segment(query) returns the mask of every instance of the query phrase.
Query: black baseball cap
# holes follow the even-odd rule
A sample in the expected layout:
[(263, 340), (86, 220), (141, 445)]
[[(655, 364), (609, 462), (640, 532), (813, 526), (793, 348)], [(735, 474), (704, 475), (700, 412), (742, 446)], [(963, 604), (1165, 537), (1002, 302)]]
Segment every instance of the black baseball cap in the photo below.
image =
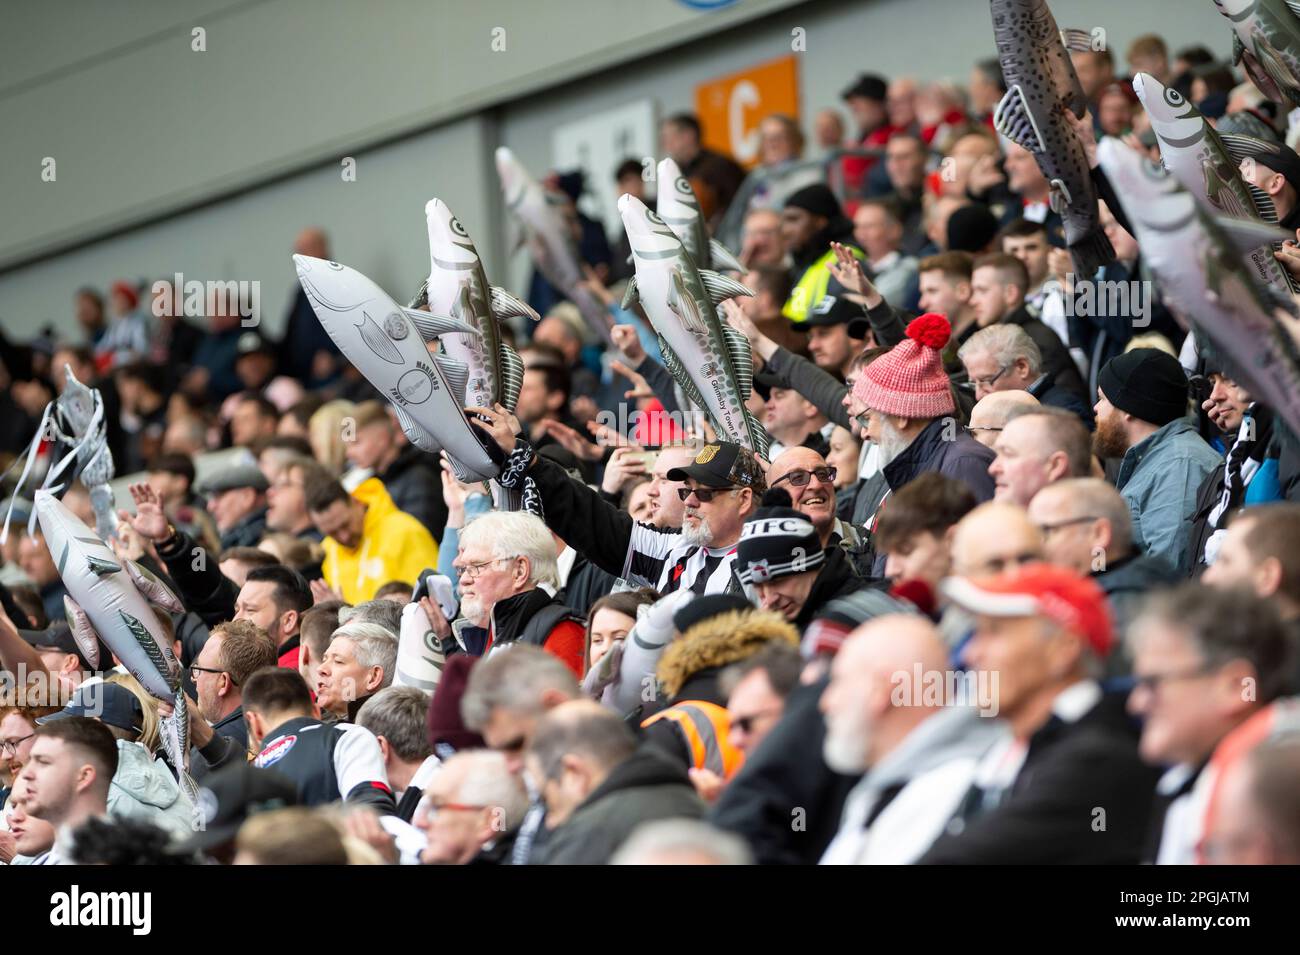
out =
[(681, 481), (690, 478), (709, 488), (751, 487), (757, 492), (765, 488), (765, 479), (754, 455), (740, 445), (729, 442), (710, 442), (700, 450), (691, 464), (684, 467), (670, 469), (665, 476), (671, 481)]
[(806, 318), (801, 322), (794, 323), (796, 328), (806, 328), (816, 326), (850, 325), (856, 319), (866, 320), (862, 305), (852, 301), (844, 294), (836, 295), (828, 294), (821, 297), (808, 312)]
[(296, 784), (285, 775), (274, 770), (257, 768), (245, 762), (238, 762), (221, 768), (209, 775), (200, 789), (196, 805), (197, 819), (203, 826), (175, 847), (175, 851), (182, 853), (210, 851), (234, 839), (240, 827), (248, 818), (262, 812), (298, 805), (299, 801)]
[(92, 666), (72, 634), (68, 625), (62, 621), (53, 623), (43, 630), (18, 630), (20, 636), (30, 645), (39, 651), (47, 651), (77, 655), (83, 670), (92, 671), (109, 668), (113, 665), (111, 652), (100, 639), (99, 646), (100, 667)]
[(36, 724), (41, 725), (76, 716), (97, 719), (103, 724), (139, 734), (143, 726), (143, 709), (137, 696), (122, 685), (97, 679), (82, 684), (62, 710), (37, 719)]
[(1300, 192), (1300, 156), (1294, 150), (1282, 143), (1268, 143), (1261, 140), (1258, 144), (1258, 148), (1251, 154), (1258, 163), (1283, 176), (1294, 189)]
[(263, 354), (275, 356), (275, 348), (258, 332), (249, 330), (241, 334), (236, 343), (237, 358), (252, 354)]

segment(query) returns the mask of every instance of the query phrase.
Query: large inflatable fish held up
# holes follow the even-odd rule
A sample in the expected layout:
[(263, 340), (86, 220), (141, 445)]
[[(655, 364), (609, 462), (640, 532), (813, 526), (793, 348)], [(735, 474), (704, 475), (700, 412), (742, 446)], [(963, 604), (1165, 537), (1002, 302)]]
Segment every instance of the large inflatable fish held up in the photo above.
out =
[(681, 241), (657, 214), (633, 196), (623, 195), (618, 205), (630, 241), (636, 274), (628, 283), (623, 308), (639, 301), (657, 334), (666, 367), (692, 402), (708, 414), (720, 438), (741, 444), (759, 456), (766, 457), (770, 439), (762, 425), (744, 408), (752, 387), (752, 352), (745, 336), (718, 318), (717, 305), (722, 300), (739, 295), (752, 295), (752, 291), (719, 273), (697, 267)]
[(338, 263), (301, 255), (293, 255), (300, 282), (326, 332), (347, 358), (393, 406), (402, 429), (414, 446), (433, 455), (444, 449), (459, 480), (469, 483), (489, 480), (500, 471), (464, 412), (470, 369), (462, 360), (431, 352), (428, 345), (449, 332), (477, 337), (479, 331), (464, 322), (397, 305), (378, 285), (360, 272)]
[(496, 149), (495, 161), (507, 209), (522, 229), (521, 238), (538, 270), (552, 286), (576, 305), (588, 325), (607, 346), (612, 346), (612, 316), (581, 282), (583, 278), (576, 239), (555, 198), (551, 198), (507, 147)]
[(1215, 5), (1232, 26), (1233, 65), (1241, 65), (1251, 81), (1267, 98), (1276, 102), (1288, 101), (1292, 106), (1300, 106), (1300, 3), (1295, 0), (1214, 0)]
[(1088, 105), (1066, 47), (1087, 48), (1083, 39), (1072, 34), (1064, 38), (1044, 0), (990, 0), (995, 42), (1008, 91), (995, 109), (993, 119), (998, 132), (1032, 153), (1049, 185), (1049, 205), (1063, 220), (1067, 245), (1078, 275), (1091, 278), (1099, 267), (1114, 261), (1114, 251), (1101, 226), (1096, 188), (1092, 182), (1087, 157), (1066, 113), (1082, 119)]
[(189, 743), (188, 708), (182, 681), (182, 665), (173, 652), (172, 639), (155, 612), (156, 607), (173, 614), (185, 611), (179, 599), (156, 577), (129, 559), (120, 558), (52, 493), (43, 489), (35, 492), (35, 513), (50, 553), (68, 592), (64, 599), (68, 623), (79, 648), (93, 667), (108, 668), (113, 662), (99, 659), (101, 640), (150, 695), (175, 707), (171, 716), (161, 720), (162, 743), (169, 760), (180, 776), (181, 788), (192, 801), (197, 791), (188, 775)]
[[(1163, 163), (1173, 175), (1209, 212), (1235, 218), (1249, 218), (1276, 225), (1279, 216), (1271, 197), (1245, 180), (1239, 166), (1243, 160), (1275, 147), (1247, 136), (1218, 133), (1205, 117), (1175, 89), (1165, 86), (1148, 74), (1138, 73), (1133, 80), (1133, 87), (1147, 114), (1158, 142)], [(1258, 280), (1282, 294), (1300, 293), (1300, 288), (1273, 255), (1274, 245), (1265, 245), (1246, 251), (1246, 260)]]
[(1098, 154), (1102, 168), (1115, 189), (1168, 307), (1193, 330), (1209, 342), (1223, 358), (1226, 372), (1255, 398), (1275, 410), (1292, 431), (1300, 430), (1300, 351), (1294, 330), (1298, 324), (1292, 304), (1258, 283), (1240, 253), (1276, 239), (1282, 231), (1258, 220), (1211, 217), (1174, 176), (1118, 140), (1106, 136), (1099, 145)]

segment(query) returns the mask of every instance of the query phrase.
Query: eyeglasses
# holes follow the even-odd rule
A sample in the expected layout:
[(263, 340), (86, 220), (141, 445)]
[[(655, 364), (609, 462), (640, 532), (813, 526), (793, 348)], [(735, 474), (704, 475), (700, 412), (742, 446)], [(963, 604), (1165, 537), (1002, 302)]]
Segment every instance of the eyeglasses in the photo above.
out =
[(762, 711), (741, 717), (732, 717), (729, 725), (739, 728), (743, 733), (748, 734), (752, 733), (754, 723), (761, 719), (771, 716), (779, 715), (780, 710), (772, 710)]
[(995, 383), (1010, 370), (1011, 366), (1007, 365), (1001, 367), (998, 373), (992, 377), (978, 378), (971, 379), (971, 383), (977, 387), (981, 387), (987, 389), (991, 389)]
[(973, 432), (1000, 432), (1004, 430), (1002, 427), (978, 426), (968, 425), (967, 430)]
[[(202, 667), (192, 663), (189, 668), (192, 674), (198, 672), (217, 674), (222, 673), (228, 673), (228, 671), (217, 669)], [(231, 683), (237, 686), (237, 682), (231, 676)]]
[(1150, 693), (1158, 691), (1159, 687), (1166, 682), (1192, 679), (1209, 674), (1212, 670), (1203, 663), (1194, 668), (1180, 672), (1175, 671), (1161, 674), (1134, 675), (1134, 691), (1142, 689)]
[(9, 740), (0, 740), (0, 752), (8, 752), (11, 754), (16, 754), (18, 747), (27, 740), (33, 738), (35, 734), (33, 733), (20, 738)]
[(733, 486), (721, 488), (681, 488), (677, 489), (677, 493), (681, 501), (685, 502), (693, 493), (701, 503), (709, 503), (718, 495), (727, 491), (738, 490), (739, 488)]
[(1097, 520), (1099, 518), (1089, 515), (1061, 521), (1053, 524), (1040, 524), (1036, 525), (1043, 535), (1047, 536), (1056, 531), (1070, 526), (1080, 524)]
[(986, 561), (983, 566), (991, 576), (1018, 568), (1023, 565), (1040, 560), (1040, 555), (1036, 553), (1023, 552), (1016, 554), (992, 558)]
[(483, 569), (492, 564), (498, 563), (502, 561), (510, 561), (516, 559), (512, 556), (465, 564), (460, 570), (460, 574), (461, 578), (469, 580), (475, 580), (483, 573)]
[(424, 795), (417, 806), (412, 820), (413, 824), (417, 819), (427, 818), (443, 811), (454, 811), (475, 812), (494, 808), (490, 806), (475, 804), (468, 804), (446, 801), (438, 801)]
[(823, 466), (810, 470), (801, 469), (795, 470), (784, 476), (772, 482), (772, 488), (787, 480), (792, 487), (802, 487), (808, 485), (814, 476), (821, 484), (832, 484), (837, 476), (837, 468), (833, 466)]

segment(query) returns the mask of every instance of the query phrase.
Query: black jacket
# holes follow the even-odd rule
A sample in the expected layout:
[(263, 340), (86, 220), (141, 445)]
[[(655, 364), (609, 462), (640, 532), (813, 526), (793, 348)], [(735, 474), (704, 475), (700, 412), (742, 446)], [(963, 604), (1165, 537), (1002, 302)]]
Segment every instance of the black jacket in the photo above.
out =
[(191, 773), (196, 780), (201, 780), (218, 769), (227, 765), (247, 760), (249, 747), (246, 727), (241, 706), (213, 725), (214, 736), (205, 747), (191, 749)]
[(435, 541), (441, 540), (447, 519), (447, 510), (442, 491), (441, 476), (436, 464), (438, 459), (410, 445), (404, 447), (391, 465), (382, 472), (375, 475), (382, 482), (396, 507), (419, 520), (429, 531)]
[(758, 864), (816, 864), (838, 829), (846, 796), (860, 778), (833, 773), (821, 757), (826, 730), (818, 704), (829, 678), (824, 678), (815, 684), (797, 687), (788, 697), (782, 718), (753, 752), (749, 753), (743, 766), (729, 783), (708, 816), (711, 824), (737, 834), (748, 842)]
[(1137, 553), (1128, 557), (1108, 563), (1106, 570), (1093, 575), (1093, 579), (1105, 591), (1111, 606), (1116, 634), (1124, 633), (1135, 616), (1146, 596), (1155, 590), (1173, 586), (1181, 580), (1181, 575), (1161, 559)]
[(866, 586), (868, 581), (856, 573), (842, 547), (832, 546), (825, 549), (826, 559), (819, 571), (803, 607), (793, 623), (801, 633), (830, 601), (846, 596)]
[(652, 748), (642, 747), (613, 769), (605, 779), (574, 811), (565, 823), (554, 830), (533, 861), (543, 864), (601, 865), (606, 863), (632, 832), (645, 822), (676, 818), (699, 819), (705, 811), (684, 769)]
[(1058, 385), (1051, 374), (1045, 373), (1025, 390), (1045, 406), (1054, 407), (1069, 411), (1079, 417), (1091, 431), (1094, 426), (1094, 414), (1092, 408), (1078, 393)]
[(885, 466), (882, 471), (891, 490), (899, 490), (924, 472), (935, 471), (965, 483), (980, 503), (992, 500), (995, 488), (993, 479), (987, 471), (995, 456), (995, 452), (976, 441), (968, 432), (949, 419), (937, 418), (932, 421), (903, 452)]
[(1043, 362), (1043, 371), (1051, 376), (1057, 386), (1075, 393), (1082, 401), (1086, 392), (1085, 384), (1066, 346), (1055, 332), (1031, 314), (1026, 306), (1022, 305), (1001, 319), (1000, 324), (1017, 325), (1023, 329), (1040, 349)]
[[(370, 806), (382, 814), (395, 814), (396, 805), (384, 771), (382, 755), (372, 735), (350, 723), (326, 724), (311, 716), (291, 718), (268, 734), (254, 763), (257, 768), (272, 768), (296, 782), (301, 803), (310, 806), (324, 805), (341, 799), (350, 803)], [(352, 736), (359, 733), (367, 738)]]
[(266, 518), (267, 512), (265, 508), (261, 508), (242, 519), (236, 524), (220, 535), (220, 545), (223, 550), (235, 547), (252, 547), (258, 544), (266, 532)]
[(952, 825), (918, 861), (922, 864), (1135, 864), (1140, 860), (1159, 771), (1144, 764), (1137, 753), (1137, 733), (1124, 709), (1127, 693), (1106, 695), (1076, 722), (1067, 723), (1054, 716), (1032, 736), (1023, 766), (1000, 805), (988, 811), (971, 813), (963, 827)]
[(167, 573), (176, 585), (181, 602), (210, 627), (233, 618), (239, 590), (232, 581), (220, 572), (216, 556), (197, 545), (189, 535), (178, 529), (175, 537), (158, 545), (157, 551), (166, 566)]

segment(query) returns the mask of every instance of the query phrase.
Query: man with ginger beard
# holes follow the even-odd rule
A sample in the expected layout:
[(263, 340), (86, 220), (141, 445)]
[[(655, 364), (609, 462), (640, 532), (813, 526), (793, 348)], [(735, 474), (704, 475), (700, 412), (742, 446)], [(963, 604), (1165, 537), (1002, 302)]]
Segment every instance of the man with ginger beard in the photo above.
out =
[(1161, 558), (1183, 574), (1191, 568), (1190, 540), (1192, 519), (1200, 484), (1220, 463), (1220, 457), (1199, 436), (1187, 413), (1188, 382), (1176, 358), (1156, 349), (1142, 348), (1129, 351), (1108, 362), (1098, 375), (1099, 397), (1095, 406), (1097, 424), (1093, 439), (1095, 452), (1101, 457), (1121, 459), (1116, 486), (1132, 510), (1134, 542), (1144, 553)]

